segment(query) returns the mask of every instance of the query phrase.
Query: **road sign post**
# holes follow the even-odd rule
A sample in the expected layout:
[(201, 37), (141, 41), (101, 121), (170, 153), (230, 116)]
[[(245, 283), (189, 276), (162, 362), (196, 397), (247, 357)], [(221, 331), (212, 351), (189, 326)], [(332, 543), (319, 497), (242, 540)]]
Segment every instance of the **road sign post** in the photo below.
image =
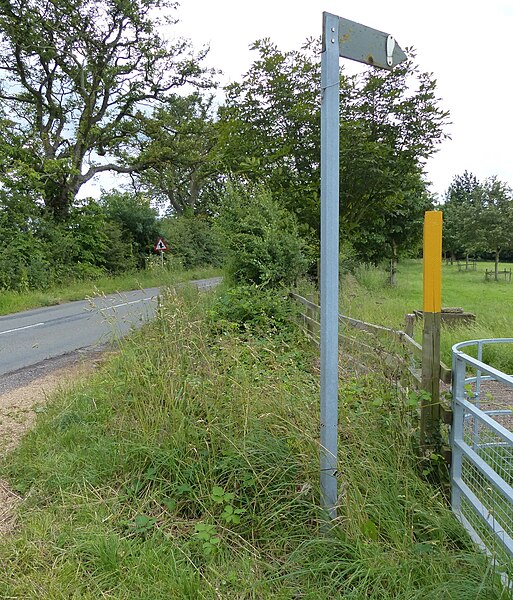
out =
[(164, 252), (168, 251), (169, 249), (166, 243), (162, 237), (159, 237), (156, 242), (153, 249), (154, 252), (158, 252), (160, 253), (161, 261), (161, 266), (163, 269), (164, 263)]
[(321, 269), (320, 277), (321, 299), (321, 396), (320, 469), (321, 505), (331, 519), (336, 518), (337, 492), (338, 415), (338, 296), (339, 274), (338, 266), (339, 256), (339, 89), (340, 83), (339, 58), (342, 57), (390, 70), (407, 57), (391, 35), (325, 12), (323, 16), (323, 29), (321, 63)]

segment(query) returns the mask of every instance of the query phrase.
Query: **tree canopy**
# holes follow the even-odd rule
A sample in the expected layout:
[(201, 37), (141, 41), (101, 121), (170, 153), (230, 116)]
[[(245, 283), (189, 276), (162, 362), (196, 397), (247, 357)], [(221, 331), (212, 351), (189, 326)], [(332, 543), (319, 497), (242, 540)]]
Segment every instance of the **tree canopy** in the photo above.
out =
[[(221, 127), (221, 145), (226, 166), (233, 176), (247, 180), (264, 182), (286, 207), (293, 211), (302, 223), (318, 228), (320, 177), (320, 66), (314, 39), (300, 51), (282, 52), (270, 40), (260, 40), (252, 47), (259, 55), (241, 82), (228, 85), (226, 104), (220, 111)], [(417, 188), (425, 163), (445, 137), (448, 113), (440, 108), (436, 93), (436, 82), (431, 74), (420, 72), (414, 64), (414, 55), (410, 52), (410, 58), (392, 72), (382, 75), (370, 69), (360, 76), (341, 75), (340, 201), (342, 222), (351, 228), (382, 215), (383, 211), (395, 207), (406, 194)]]
[[(208, 85), (209, 81), (199, 63), (204, 53), (194, 54), (190, 42), (182, 39), (172, 42), (163, 37), (161, 23), (173, 24), (172, 13), (176, 5), (165, 0), (139, 0), (135, 2), (120, 0), (0, 0), (0, 96), (3, 136), (11, 148), (6, 167), (14, 172), (21, 164), (37, 175), (42, 200), (48, 210), (58, 217), (66, 215), (80, 187), (97, 174), (106, 171), (131, 174), (148, 166), (137, 160), (134, 143), (140, 122), (151, 107), (165, 100), (177, 89), (189, 83), (199, 86)], [(159, 22), (154, 15), (158, 13), (164, 15)]]
[(500, 256), (505, 252), (513, 250), (513, 233), (510, 225), (513, 220), (513, 191), (510, 186), (495, 177), (490, 177), (481, 182), (471, 173), (465, 171), (463, 175), (455, 176), (446, 194), (446, 200), (443, 207), (444, 217), (443, 243), (445, 251), (449, 252), (451, 256), (475, 254), (475, 255), (492, 254), (495, 260), (496, 279)]
[(218, 129), (214, 120), (211, 97), (205, 97), (197, 92), (186, 96), (176, 96), (155, 110), (151, 117), (141, 119), (139, 136), (140, 150), (137, 161), (149, 165), (137, 177), (137, 185), (162, 206), (167, 206), (169, 214), (178, 215), (197, 212), (208, 212), (217, 202), (216, 194), (220, 195), (223, 178), (218, 149)]

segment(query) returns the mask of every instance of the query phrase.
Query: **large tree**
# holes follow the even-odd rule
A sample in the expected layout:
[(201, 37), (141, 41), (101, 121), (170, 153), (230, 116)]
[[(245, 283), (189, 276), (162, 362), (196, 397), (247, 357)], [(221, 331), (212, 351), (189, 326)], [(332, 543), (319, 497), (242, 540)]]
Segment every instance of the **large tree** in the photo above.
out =
[(466, 234), (467, 248), (472, 252), (493, 253), (495, 266), (495, 280), (498, 280), (498, 269), (501, 252), (513, 250), (513, 230), (511, 226), (513, 219), (513, 191), (510, 186), (495, 177), (490, 177), (474, 189), (471, 196), (470, 208), (462, 218), (462, 229)]
[[(313, 227), (318, 227), (320, 176), (320, 69), (316, 41), (310, 41), (301, 51), (281, 52), (269, 39), (254, 43), (253, 48), (259, 55), (241, 82), (228, 86), (226, 105), (220, 112), (223, 156), (228, 169), (236, 177), (265, 182), (274, 195), (302, 221)], [(436, 93), (436, 82), (431, 74), (418, 72), (411, 54), (410, 59), (390, 73), (382, 74), (370, 69), (360, 76), (350, 77), (342, 74), (340, 99), (341, 117), (340, 159), (341, 175), (340, 200), (342, 223), (354, 229), (394, 208), (417, 187), (426, 161), (444, 138), (448, 114), (440, 108)]]
[(453, 179), (445, 195), (443, 207), (443, 249), (445, 253), (450, 259), (452, 264), (457, 255), (465, 254), (468, 257), (472, 240), (472, 232), (463, 226), (468, 222), (467, 218), (472, 209), (472, 197), (481, 184), (471, 172), (466, 171), (461, 175), (456, 175)]
[(320, 68), (311, 51), (313, 42), (303, 51), (281, 52), (269, 39), (255, 42), (252, 47), (259, 55), (241, 82), (236, 82), (227, 86), (225, 103), (220, 110), (220, 146), (225, 168), (233, 178), (267, 186), (282, 205), (294, 212), (302, 223), (316, 224), (318, 218), (320, 130), (319, 101)]
[(425, 191), (423, 183), (420, 178), (416, 189), (412, 185), (412, 191), (395, 200), (394, 206), (368, 222), (361, 224), (359, 228), (354, 231), (351, 240), (352, 244), (358, 255), (363, 261), (377, 264), (386, 260), (390, 260), (390, 272), (389, 283), (395, 286), (397, 282), (397, 269), (399, 258), (406, 256), (416, 256), (422, 245), (422, 234), (425, 211), (433, 209), (433, 201), (429, 194)]
[[(66, 215), (80, 187), (97, 174), (106, 171), (129, 173), (144, 169), (147, 165), (137, 161), (132, 144), (140, 120), (158, 103), (185, 84), (205, 85), (206, 80), (199, 64), (200, 56), (194, 54), (187, 40), (171, 42), (163, 37), (162, 21), (172, 26), (171, 15), (176, 5), (163, 0), (0, 0), (0, 98), (2, 102), (3, 135), (11, 147), (9, 168), (15, 169), (22, 163), (32, 169), (39, 179), (42, 200), (49, 211), (59, 217)], [(168, 16), (157, 21), (156, 13)]]
[(137, 176), (138, 187), (146, 192), (162, 207), (167, 207), (168, 214), (177, 216), (199, 212), (208, 212), (216, 205), (223, 188), (223, 179), (218, 158), (218, 128), (212, 113), (212, 98), (203, 96), (197, 92), (186, 96), (174, 96), (163, 105), (157, 108), (151, 116), (141, 119), (138, 137), (140, 149), (137, 161), (149, 166)]

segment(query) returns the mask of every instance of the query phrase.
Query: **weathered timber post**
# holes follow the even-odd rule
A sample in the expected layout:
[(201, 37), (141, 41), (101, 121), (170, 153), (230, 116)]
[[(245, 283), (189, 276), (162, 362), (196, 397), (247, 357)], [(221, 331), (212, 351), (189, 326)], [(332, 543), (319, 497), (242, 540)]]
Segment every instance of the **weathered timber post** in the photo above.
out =
[(414, 334), (414, 330), (415, 322), (416, 317), (415, 314), (409, 313), (405, 315), (405, 332), (408, 336), (413, 338)]
[[(308, 306), (307, 305), (305, 313), (307, 318), (306, 323), (306, 328), (308, 336), (312, 339), (315, 339), (315, 333), (313, 321), (315, 320), (318, 315), (316, 315), (312, 307)], [(306, 294), (306, 299), (315, 304), (316, 302), (316, 298), (314, 293)]]
[(441, 271), (442, 249), (442, 211), (428, 211), (425, 213), (424, 228), (423, 283), (423, 311), (424, 323), (422, 349), (422, 363), (421, 386), (428, 394), (421, 399), (420, 432), (420, 446), (422, 453), (437, 448), (441, 445), (440, 427), (441, 421), (440, 388), (440, 339), (441, 317)]

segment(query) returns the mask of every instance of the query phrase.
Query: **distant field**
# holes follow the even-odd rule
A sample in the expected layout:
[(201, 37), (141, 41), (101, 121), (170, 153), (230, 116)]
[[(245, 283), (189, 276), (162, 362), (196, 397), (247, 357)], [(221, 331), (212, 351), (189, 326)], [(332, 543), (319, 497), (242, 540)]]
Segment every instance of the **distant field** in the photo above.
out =
[[(485, 281), (485, 269), (493, 269), (493, 263), (479, 262), (476, 271), (459, 271), (457, 265), (443, 265), (442, 280), (442, 307), (460, 307), (476, 315), (475, 325), (449, 328), (444, 328), (442, 334), (442, 349), (443, 357), (446, 362), (450, 362), (450, 349), (453, 344), (468, 339), (499, 337), (513, 337), (513, 283), (503, 279), (499, 281)], [(355, 275), (342, 275), (341, 280), (341, 289), (340, 312), (370, 322), (402, 329), (404, 325), (405, 314), (417, 309), (422, 310), (422, 260), (408, 260), (400, 263), (398, 271), (398, 285), (394, 288), (387, 285), (387, 274), (384, 270), (376, 268), (360, 268)], [(500, 269), (512, 269), (512, 263), (501, 263)], [(416, 338), (420, 337), (421, 327), (419, 323), (416, 328)]]

